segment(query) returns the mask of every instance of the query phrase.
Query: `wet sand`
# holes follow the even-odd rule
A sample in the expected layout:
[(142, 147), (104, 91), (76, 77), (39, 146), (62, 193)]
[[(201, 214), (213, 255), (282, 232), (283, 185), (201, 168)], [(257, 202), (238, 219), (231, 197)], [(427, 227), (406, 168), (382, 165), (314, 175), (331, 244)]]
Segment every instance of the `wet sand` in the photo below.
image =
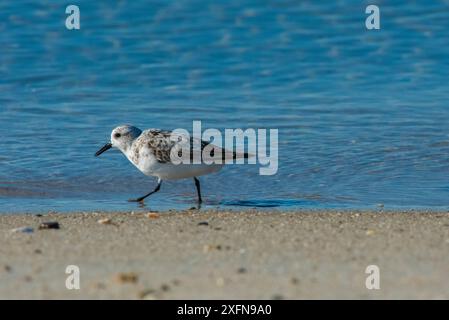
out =
[[(347, 299), (388, 299), (449, 298), (449, 213), (442, 212), (332, 211), (266, 212), (247, 211), (191, 211), (150, 213), (86, 213), (31, 215), (0, 215), (0, 299), (82, 299), (114, 298), (137, 299)], [(380, 290), (368, 290), (365, 285), (367, 265), (377, 265), (380, 269)], [(66, 268), (70, 264), (80, 268), (80, 290), (66, 289)], [(61, 229), (38, 229), (40, 223), (57, 220)], [(35, 230), (30, 233), (10, 231), (19, 227), (31, 227)]]

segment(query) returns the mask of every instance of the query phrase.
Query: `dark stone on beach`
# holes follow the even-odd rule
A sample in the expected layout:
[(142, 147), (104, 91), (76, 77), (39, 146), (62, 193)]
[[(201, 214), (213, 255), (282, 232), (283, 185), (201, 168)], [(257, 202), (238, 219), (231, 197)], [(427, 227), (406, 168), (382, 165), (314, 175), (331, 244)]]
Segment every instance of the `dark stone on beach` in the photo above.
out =
[(292, 277), (290, 281), (291, 283), (291, 284), (295, 285), (299, 284), (299, 279), (298, 279), (294, 277), (293, 278)]
[(162, 284), (161, 286), (161, 290), (164, 291), (169, 291), (170, 290), (170, 286), (166, 284)]
[(39, 249), (35, 249), (34, 252), (36, 254), (42, 254), (42, 251)]
[(238, 269), (237, 272), (241, 274), (246, 273), (247, 272), (246, 268), (242, 267)]
[(273, 295), (271, 299), (274, 300), (283, 300), (284, 298), (283, 296), (279, 294), (274, 294), (276, 295)]
[(44, 215), (40, 214), (36, 214), (35, 217), (42, 217)]
[(39, 227), (40, 230), (45, 229), (59, 229), (60, 227), (58, 222), (44, 222), (40, 224)]
[(198, 225), (199, 226), (207, 226), (210, 224), (206, 221), (201, 221), (203, 222), (199, 222)]
[(8, 265), (6, 265), (5, 264), (4, 269), (6, 272), (11, 272), (12, 271), (12, 267)]

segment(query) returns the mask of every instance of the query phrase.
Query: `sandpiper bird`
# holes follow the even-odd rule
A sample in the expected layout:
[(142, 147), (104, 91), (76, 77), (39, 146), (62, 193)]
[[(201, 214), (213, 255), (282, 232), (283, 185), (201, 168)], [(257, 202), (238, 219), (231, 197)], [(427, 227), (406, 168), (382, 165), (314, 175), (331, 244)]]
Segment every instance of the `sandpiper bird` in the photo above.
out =
[[(112, 147), (118, 148), (128, 159), (132, 163), (143, 173), (148, 176), (154, 176), (158, 178), (157, 185), (154, 190), (143, 196), (129, 201), (141, 202), (150, 195), (159, 191), (163, 180), (171, 180), (187, 178), (193, 178), (195, 183), (198, 197), (198, 203), (202, 203), (200, 184), (197, 176), (208, 174), (219, 171), (228, 159), (247, 158), (251, 155), (226, 150), (213, 145), (206, 141), (201, 140), (194, 144), (194, 139), (184, 135), (168, 131), (157, 129), (150, 129), (143, 131), (136, 127), (128, 125), (123, 125), (114, 129), (111, 134), (111, 142), (107, 143), (99, 150), (94, 155), (98, 156)], [(207, 146), (211, 149), (210, 156), (213, 157), (215, 152), (220, 152), (223, 163), (218, 163), (207, 164), (202, 161), (196, 164), (192, 161), (189, 163), (174, 163), (172, 156), (174, 154), (179, 156), (182, 150), (189, 150), (189, 156), (191, 161), (193, 157), (195, 145), (200, 146), (202, 151)], [(203, 161), (205, 155), (201, 154)]]

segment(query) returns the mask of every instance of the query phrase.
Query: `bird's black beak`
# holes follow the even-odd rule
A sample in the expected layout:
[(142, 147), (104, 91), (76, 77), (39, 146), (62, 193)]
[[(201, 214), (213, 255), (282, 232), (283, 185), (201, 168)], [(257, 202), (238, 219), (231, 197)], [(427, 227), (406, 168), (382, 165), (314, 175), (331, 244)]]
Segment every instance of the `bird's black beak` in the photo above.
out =
[(100, 150), (98, 150), (95, 154), (96, 158), (97, 157), (103, 153), (111, 148), (112, 148), (112, 144), (110, 143), (105, 144)]

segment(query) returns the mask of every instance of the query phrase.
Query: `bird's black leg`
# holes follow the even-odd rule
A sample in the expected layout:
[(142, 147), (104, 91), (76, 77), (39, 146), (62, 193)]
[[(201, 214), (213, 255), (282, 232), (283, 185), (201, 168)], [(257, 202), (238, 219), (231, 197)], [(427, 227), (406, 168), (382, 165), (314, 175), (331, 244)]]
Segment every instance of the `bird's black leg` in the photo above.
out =
[(162, 181), (161, 179), (158, 179), (158, 183), (155, 189), (151, 192), (143, 196), (136, 199), (131, 199), (127, 201), (134, 202), (141, 202), (146, 198), (152, 194), (158, 192), (160, 189)]
[(200, 187), (200, 183), (199, 178), (198, 180), (195, 176), (194, 178), (195, 184), (197, 190), (198, 198), (198, 203), (200, 204), (202, 203), (201, 192)]

